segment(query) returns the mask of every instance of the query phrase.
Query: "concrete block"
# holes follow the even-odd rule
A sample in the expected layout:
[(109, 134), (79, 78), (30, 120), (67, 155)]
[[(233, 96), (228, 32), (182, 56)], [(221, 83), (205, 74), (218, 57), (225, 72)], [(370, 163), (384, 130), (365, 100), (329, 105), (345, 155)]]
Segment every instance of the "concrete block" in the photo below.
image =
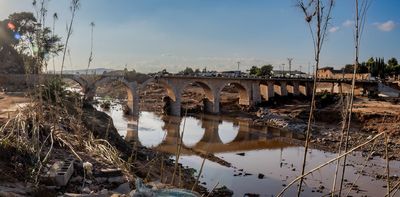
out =
[(45, 174), (41, 176), (41, 180), (44, 184), (49, 185), (63, 186), (67, 185), (68, 182), (72, 175), (74, 171), (74, 165), (73, 167), (74, 159), (70, 158), (63, 161), (56, 161)]

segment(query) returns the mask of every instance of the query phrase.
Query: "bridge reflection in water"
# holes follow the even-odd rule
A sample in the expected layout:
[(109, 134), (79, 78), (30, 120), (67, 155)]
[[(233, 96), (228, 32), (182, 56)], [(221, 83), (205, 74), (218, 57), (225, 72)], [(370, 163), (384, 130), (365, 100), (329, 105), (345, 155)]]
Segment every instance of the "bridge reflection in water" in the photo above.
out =
[(198, 117), (187, 117), (185, 118), (173, 116), (159, 116), (149, 112), (142, 112), (139, 118), (130, 117), (128, 121), (127, 133), (125, 137), (127, 141), (134, 142), (138, 142), (142, 145), (156, 149), (164, 152), (175, 153), (177, 149), (177, 143), (183, 135), (183, 146), (182, 153), (188, 155), (194, 154), (194, 152), (211, 153), (235, 152), (264, 149), (278, 149), (293, 146), (278, 137), (293, 138), (300, 138), (295, 134), (274, 128), (266, 127), (254, 126), (251, 120), (243, 119), (237, 119), (224, 116), (208, 115), (202, 115)]

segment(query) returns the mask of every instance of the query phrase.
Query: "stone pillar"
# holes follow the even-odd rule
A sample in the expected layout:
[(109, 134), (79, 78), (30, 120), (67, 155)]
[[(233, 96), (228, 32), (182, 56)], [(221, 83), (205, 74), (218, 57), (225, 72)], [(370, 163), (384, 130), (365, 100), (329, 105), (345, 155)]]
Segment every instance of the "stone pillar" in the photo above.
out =
[(212, 95), (214, 99), (212, 100), (208, 99), (210, 98), (205, 98), (203, 99), (204, 111), (208, 113), (215, 114), (221, 113), (220, 112), (220, 96), (218, 91), (216, 90), (215, 90), (213, 91), (212, 92), (213, 95)]
[(200, 140), (201, 142), (210, 143), (222, 143), (219, 136), (218, 130), (219, 122), (218, 120), (206, 119), (202, 121), (202, 128), (206, 129), (205, 130), (204, 134), (201, 140)]
[(256, 105), (260, 103), (261, 101), (260, 85), (258, 81), (256, 82), (252, 82), (251, 85), (252, 94), (251, 97), (252, 95), (251, 102), (252, 100), (251, 105)]
[(338, 83), (338, 88), (339, 94), (343, 94), (343, 88), (342, 83)]
[(269, 81), (267, 82), (268, 88), (268, 101), (270, 97), (271, 98), (274, 97), (275, 94), (274, 89), (274, 83), (273, 81)]
[(312, 96), (313, 90), (313, 82), (306, 82), (305, 91), (306, 89), (305, 93), (306, 91), (306, 96)]
[(293, 95), (298, 96), (296, 95), (300, 95), (300, 86), (298, 81), (294, 81), (293, 84)]
[(331, 88), (331, 92), (332, 94), (336, 91), (334, 90), (335, 88), (335, 83), (333, 81)]
[(127, 106), (129, 110), (129, 115), (136, 116), (140, 115), (139, 114), (139, 99), (138, 90), (137, 92), (138, 87), (136, 82), (131, 82), (130, 84), (129, 82), (129, 87), (127, 87), (128, 94)]
[(173, 144), (175, 145), (180, 137), (180, 133), (181, 117), (165, 117), (167, 118), (163, 118), (164, 124), (165, 125), (161, 128), (167, 132), (167, 134), (163, 143), (166, 144)]
[(260, 94), (264, 100), (268, 100), (268, 86), (263, 84), (260, 84)]
[(287, 82), (285, 81), (281, 81), (280, 84), (280, 92), (281, 94), (279, 95), (283, 96), (287, 96), (288, 95), (287, 86)]
[(138, 133), (138, 117), (130, 117), (127, 124), (127, 131), (125, 136), (125, 140), (129, 142), (139, 142)]
[(181, 116), (181, 95), (177, 95), (175, 101), (171, 100), (169, 108), (170, 108), (170, 115), (177, 116)]

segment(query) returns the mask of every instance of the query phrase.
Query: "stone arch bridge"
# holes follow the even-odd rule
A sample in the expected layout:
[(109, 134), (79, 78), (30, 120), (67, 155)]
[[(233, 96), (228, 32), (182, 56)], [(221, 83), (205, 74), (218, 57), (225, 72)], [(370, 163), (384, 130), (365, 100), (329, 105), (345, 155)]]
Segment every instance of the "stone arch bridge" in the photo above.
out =
[[(128, 81), (124, 76), (110, 75), (81, 75), (63, 74), (62, 78), (70, 79), (78, 83), (81, 87), (86, 99), (90, 101), (95, 96), (96, 90), (100, 85), (118, 81), (124, 85), (128, 94), (127, 105), (131, 115), (137, 115), (139, 111), (139, 91), (144, 90), (149, 83), (154, 82), (163, 86), (167, 92), (168, 102), (168, 111), (170, 115), (180, 116), (181, 112), (182, 92), (189, 86), (195, 84), (202, 88), (205, 94), (204, 103), (204, 111), (210, 113), (220, 113), (220, 106), (221, 92), (223, 88), (229, 85), (234, 86), (239, 92), (239, 105), (253, 106), (259, 103), (263, 100), (268, 100), (276, 95), (287, 96), (288, 94), (310, 96), (312, 93), (313, 83), (313, 79), (295, 78), (242, 78), (218, 77), (176, 76), (178, 75), (159, 76), (142, 81)], [(42, 75), (0, 75), (0, 87), (7, 84), (14, 84), (33, 85), (42, 83), (43, 81), (60, 75), (44, 74)], [(357, 89), (364, 94), (376, 94), (378, 87), (378, 83), (374, 81), (361, 80), (356, 82)], [(331, 92), (334, 92), (334, 88), (343, 84), (351, 84), (351, 80), (322, 79), (317, 82), (332, 84)], [(340, 87), (338, 92), (342, 91)]]

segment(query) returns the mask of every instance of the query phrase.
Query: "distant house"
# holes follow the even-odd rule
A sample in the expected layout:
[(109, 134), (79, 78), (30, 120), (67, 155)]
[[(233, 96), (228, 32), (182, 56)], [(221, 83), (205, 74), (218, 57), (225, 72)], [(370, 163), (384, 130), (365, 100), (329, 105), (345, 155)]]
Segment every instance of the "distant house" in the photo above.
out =
[[(318, 78), (325, 79), (352, 79), (353, 75), (353, 73), (346, 72), (343, 70), (334, 70), (333, 67), (326, 67), (318, 69), (317, 74)], [(369, 80), (371, 77), (370, 73), (356, 73), (356, 80)]]

